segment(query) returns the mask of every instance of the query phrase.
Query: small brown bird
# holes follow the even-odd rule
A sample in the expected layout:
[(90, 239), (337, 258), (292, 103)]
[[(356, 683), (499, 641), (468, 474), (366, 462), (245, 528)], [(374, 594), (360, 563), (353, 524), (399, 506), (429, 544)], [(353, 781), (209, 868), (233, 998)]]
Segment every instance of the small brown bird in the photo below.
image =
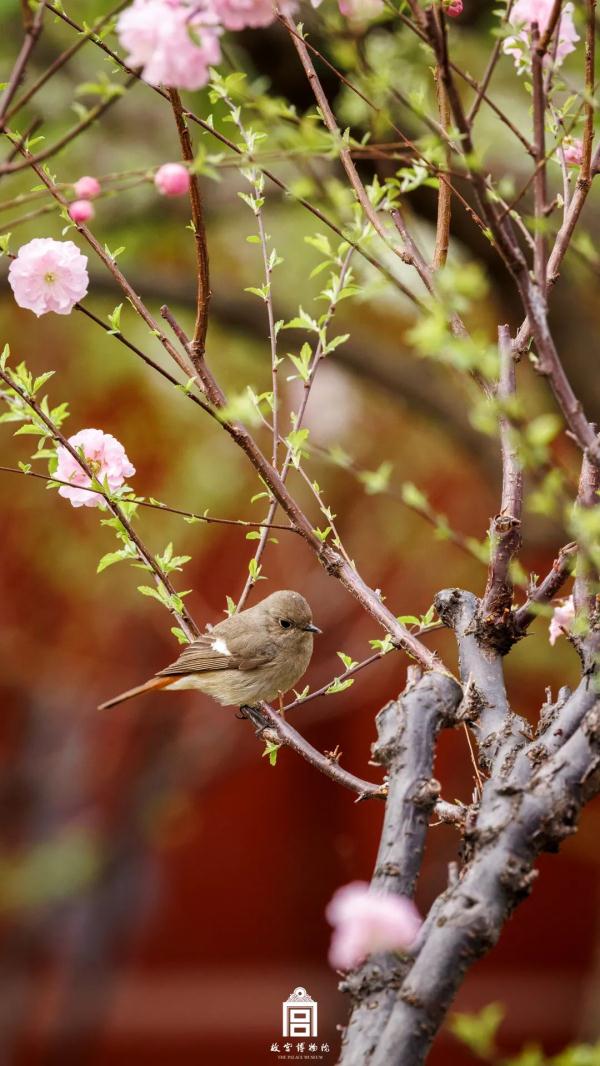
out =
[(123, 693), (100, 705), (98, 709), (106, 709), (146, 692), (158, 690), (199, 690), (226, 706), (252, 707), (263, 701), (269, 701), (292, 688), (306, 671), (313, 652), (313, 634), (322, 632), (313, 624), (310, 606), (302, 595), (294, 591), (284, 590), (273, 593), (256, 605), (231, 616), (216, 625), (208, 632), (184, 648), (178, 659), (147, 682)]

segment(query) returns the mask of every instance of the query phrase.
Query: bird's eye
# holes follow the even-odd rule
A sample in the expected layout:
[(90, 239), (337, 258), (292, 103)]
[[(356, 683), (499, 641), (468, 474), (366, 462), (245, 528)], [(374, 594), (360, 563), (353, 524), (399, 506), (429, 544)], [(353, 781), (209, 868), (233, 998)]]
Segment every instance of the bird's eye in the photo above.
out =
[(290, 620), (286, 619), (280, 619), (279, 622), (280, 626), (285, 629), (288, 629), (292, 627), (292, 623)]

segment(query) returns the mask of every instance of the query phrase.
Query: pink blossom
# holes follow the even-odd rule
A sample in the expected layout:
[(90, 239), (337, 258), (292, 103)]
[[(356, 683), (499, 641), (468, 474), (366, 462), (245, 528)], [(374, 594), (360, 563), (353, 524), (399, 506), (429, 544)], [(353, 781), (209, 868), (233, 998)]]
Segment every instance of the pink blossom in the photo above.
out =
[(240, 30), (247, 27), (253, 28), (267, 26), (275, 20), (276, 14), (273, 0), (215, 0), (215, 9), (222, 24), (229, 30)]
[[(97, 429), (89, 428), (80, 431), (69, 438), (69, 442), (76, 450), (81, 449), (88, 465), (97, 479), (102, 483), (106, 482), (110, 490), (114, 491), (122, 486), (127, 478), (135, 473), (135, 469), (129, 460), (121, 443), (113, 436)], [(57, 449), (58, 464), (54, 474), (57, 480), (69, 482), (73, 487), (61, 485), (58, 491), (60, 495), (69, 500), (74, 507), (87, 506), (104, 506), (104, 498), (98, 493), (86, 490), (91, 483), (91, 479), (67, 449), (61, 444)]]
[(188, 170), (183, 165), (176, 163), (165, 163), (156, 172), (154, 179), (155, 186), (161, 194), (170, 197), (175, 197), (183, 195), (189, 191), (189, 177)]
[(463, 13), (464, 7), (463, 0), (444, 0), (444, 10), (447, 15), (451, 17), (458, 17)]
[(554, 645), (557, 639), (562, 636), (564, 631), (569, 631), (572, 625), (575, 615), (575, 610), (573, 596), (571, 596), (555, 607), (549, 626), (549, 641), (551, 645)]
[(177, 3), (166, 0), (136, 0), (118, 17), (117, 28), (120, 43), (128, 52), (126, 60), (131, 67), (142, 67), (142, 76), (150, 85), (163, 85), (191, 90), (203, 87), (208, 81), (208, 67), (220, 62), (219, 30), (217, 14), (207, 0), (181, 0)]
[(84, 199), (92, 200), (100, 194), (101, 188), (99, 181), (94, 176), (83, 176), (74, 183), (73, 188), (77, 199)]
[(328, 960), (335, 969), (352, 970), (368, 955), (374, 952), (406, 950), (414, 941), (421, 925), (421, 919), (414, 904), (405, 897), (372, 892), (365, 882), (353, 882), (341, 888), (335, 893), (326, 910), (327, 919), (334, 928)]
[(580, 139), (565, 138), (563, 142), (563, 152), (565, 163), (570, 166), (581, 166), (583, 162), (583, 141)]
[[(531, 63), (532, 25), (537, 22), (540, 35), (544, 32), (554, 5), (552, 0), (516, 0), (509, 17), (509, 22), (518, 29), (518, 33), (505, 39), (503, 49), (506, 54), (512, 55), (519, 73), (530, 69)], [(558, 67), (566, 56), (574, 50), (576, 42), (580, 39), (576, 31), (573, 19), (574, 4), (570, 1), (564, 5), (558, 26), (553, 35), (554, 41), (558, 31), (558, 42), (555, 47), (552, 43), (545, 59), (546, 64), (552, 62)]]
[(71, 219), (76, 223), (84, 223), (93, 217), (95, 212), (92, 204), (89, 200), (83, 199), (72, 201), (69, 207), (68, 212)]
[(377, 17), (384, 9), (384, 5), (383, 0), (338, 0), (338, 4), (340, 13), (351, 20), (364, 21)]
[(51, 238), (35, 238), (20, 248), (16, 257), (9, 266), (8, 277), (17, 305), (32, 310), (38, 317), (50, 311), (60, 314), (69, 314), (76, 303), (86, 295), (88, 287), (87, 257), (83, 255), (72, 241), (58, 241)]

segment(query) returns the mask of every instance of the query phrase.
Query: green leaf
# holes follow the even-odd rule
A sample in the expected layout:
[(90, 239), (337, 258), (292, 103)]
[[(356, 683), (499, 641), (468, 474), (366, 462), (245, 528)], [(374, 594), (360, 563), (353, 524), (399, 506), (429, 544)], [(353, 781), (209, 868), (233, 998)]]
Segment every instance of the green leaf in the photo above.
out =
[(354, 678), (347, 678), (343, 680), (337, 677), (334, 680), (325, 691), (325, 695), (329, 695), (341, 692), (350, 687), (354, 682)]
[(352, 657), (342, 652), (337, 652), (338, 657), (339, 657), (347, 670), (353, 669), (354, 667), (358, 665), (358, 661), (353, 660)]
[(52, 370), (41, 374), (41, 375), (35, 378), (32, 387), (32, 393), (34, 394), (56, 373)]
[(528, 426), (526, 432), (526, 437), (529, 443), (534, 446), (544, 446), (552, 442), (552, 441), (560, 431), (562, 427), (562, 419), (558, 414), (547, 413), (539, 416), (531, 421)]
[(108, 320), (111, 327), (110, 333), (115, 333), (120, 332), (120, 321), (123, 304), (121, 303), (114, 308), (114, 309), (108, 316)]
[(366, 492), (371, 495), (378, 494), (386, 491), (389, 486), (390, 479), (393, 468), (393, 464), (388, 461), (383, 461), (377, 470), (371, 471), (364, 470), (359, 473), (358, 477), (365, 487)]
[(288, 357), (296, 368), (300, 377), (305, 383), (309, 381), (310, 375), (310, 365), (313, 355), (311, 346), (305, 342), (302, 346), (299, 357), (289, 352)]
[(47, 436), (49, 432), (46, 427), (41, 427), (34, 424), (26, 424), (21, 426), (14, 432), (14, 436), (21, 435), (28, 435)]
[(177, 639), (180, 645), (186, 645), (190, 642), (188, 637), (180, 627), (175, 626), (171, 628), (171, 632)]
[(148, 586), (137, 586), (138, 590), (142, 595), (153, 598), (157, 600), (161, 603), (164, 603), (164, 597), (160, 595), (160, 591), (156, 588)]
[(368, 641), (373, 650), (378, 651), (383, 655), (387, 654), (394, 649), (394, 643), (391, 634), (387, 633), (384, 639), (373, 639)]
[(271, 766), (275, 766), (277, 762), (278, 751), (283, 746), (280, 744), (274, 743), (270, 741), (266, 741), (265, 749), (262, 753), (262, 757), (268, 757)]
[(100, 573), (110, 566), (116, 563), (131, 557), (130, 552), (126, 549), (123, 549), (105, 554), (100, 560), (97, 567), (97, 573)]
[(455, 1013), (449, 1018), (449, 1027), (452, 1033), (468, 1047), (473, 1053), (481, 1058), (488, 1059), (496, 1054), (495, 1040), (497, 1031), (504, 1017), (505, 1012), (503, 1006), (499, 1003), (490, 1003), (478, 1013), (471, 1014)]
[(401, 492), (403, 501), (406, 505), (420, 511), (427, 510), (429, 505), (427, 498), (412, 482), (405, 482), (402, 486)]
[(248, 564), (248, 568), (249, 574), (253, 582), (256, 582), (261, 579), (261, 571), (262, 567), (260, 566), (255, 558), (252, 558)]

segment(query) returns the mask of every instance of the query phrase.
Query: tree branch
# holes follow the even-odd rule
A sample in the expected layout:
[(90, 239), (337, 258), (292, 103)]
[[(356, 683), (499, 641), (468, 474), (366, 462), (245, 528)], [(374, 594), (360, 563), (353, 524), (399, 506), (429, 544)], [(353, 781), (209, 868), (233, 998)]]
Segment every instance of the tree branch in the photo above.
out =
[[(415, 670), (402, 695), (381, 709), (376, 720), (378, 738), (373, 747), (373, 760), (387, 767), (388, 790), (384, 821), (372, 884), (376, 891), (412, 897), (422, 860), (429, 819), (438, 799), (440, 786), (432, 776), (436, 737), (442, 727), (456, 725), (456, 715), (462, 694), (460, 687), (450, 678), (431, 674), (420, 677)], [(406, 969), (406, 963), (393, 953), (373, 955), (357, 970), (346, 977), (340, 987), (351, 995), (353, 1007), (343, 1041), (340, 1063), (344, 1066), (362, 1066), (369, 1061), (392, 1010), (397, 990)]]
[(41, 33), (46, 5), (46, 0), (41, 0), (33, 17), (26, 19), (25, 36), (20, 50), (5, 88), (0, 99), (0, 130), (3, 130), (8, 110), (15, 93), (24, 76), (32, 52)]
[(500, 369), (497, 397), (500, 408), (500, 434), (502, 458), (502, 488), (500, 512), (491, 520), (490, 533), (491, 551), (487, 585), (481, 607), (481, 615), (484, 625), (489, 628), (490, 638), (498, 641), (501, 648), (507, 651), (516, 637), (512, 624), (514, 620), (511, 611), (513, 595), (513, 586), (510, 570), (511, 562), (521, 547), (521, 528), (523, 485), (522, 473), (511, 421), (510, 404), (516, 394), (516, 369), (509, 327), (504, 325), (498, 329)]
[(444, 623), (454, 629), (459, 650), (460, 675), (465, 689), (463, 716), (471, 720), (478, 739), (480, 763), (485, 771), (493, 771), (503, 765), (505, 759), (512, 758), (515, 750), (522, 746), (529, 733), (528, 723), (512, 712), (507, 699), (503, 671), (502, 653), (488, 642), (488, 633), (481, 621), (480, 601), (471, 593), (457, 589), (446, 589), (435, 597), (435, 606)]
[(193, 228), (196, 252), (197, 274), (197, 302), (196, 319), (193, 337), (190, 347), (190, 355), (195, 366), (196, 361), (204, 359), (206, 337), (208, 326), (208, 312), (211, 295), (208, 254), (202, 197), (198, 175), (190, 168), (195, 159), (189, 130), (184, 116), (179, 92), (175, 89), (168, 89), (179, 137), (183, 158), (188, 165)]

